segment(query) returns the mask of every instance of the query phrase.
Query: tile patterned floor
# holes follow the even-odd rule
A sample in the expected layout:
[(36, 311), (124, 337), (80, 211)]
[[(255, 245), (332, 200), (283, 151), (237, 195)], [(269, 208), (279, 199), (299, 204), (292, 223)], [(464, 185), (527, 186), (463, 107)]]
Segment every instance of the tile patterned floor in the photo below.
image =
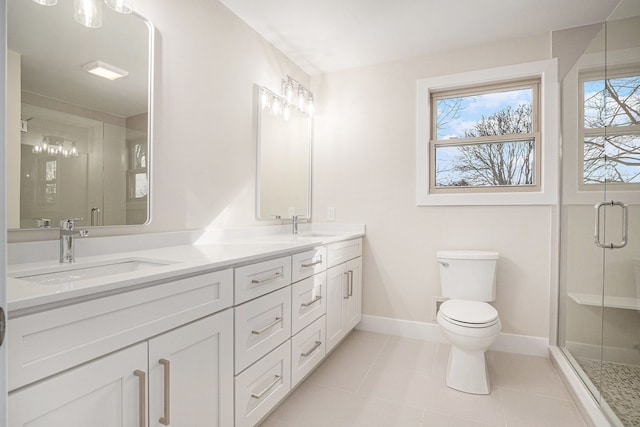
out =
[(447, 388), (445, 384), (445, 375), (449, 349), (448, 345), (358, 331), (354, 331), (263, 423), (260, 427), (422, 427), (498, 427), (582, 427), (586, 425), (550, 361), (544, 358), (495, 352), (487, 352), (492, 392), (487, 396), (466, 394)]
[(577, 358), (579, 364), (597, 388), (602, 381), (603, 386), (601, 390), (603, 397), (625, 427), (640, 427), (640, 366), (621, 364), (610, 362), (605, 362), (601, 365), (599, 360), (588, 359), (584, 358)]

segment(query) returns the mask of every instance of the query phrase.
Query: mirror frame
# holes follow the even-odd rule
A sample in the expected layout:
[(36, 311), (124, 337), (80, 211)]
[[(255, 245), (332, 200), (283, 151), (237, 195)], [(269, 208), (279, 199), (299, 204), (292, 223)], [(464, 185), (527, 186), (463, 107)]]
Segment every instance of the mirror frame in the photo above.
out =
[[(265, 90), (279, 97), (277, 94), (265, 87), (256, 85), (255, 90), (255, 101), (257, 118), (256, 137), (257, 144), (256, 147), (256, 174), (255, 207), (255, 218), (260, 221), (290, 219), (288, 216), (279, 216), (263, 217), (261, 214), (261, 195), (262, 191), (261, 178), (261, 155), (263, 146), (261, 130), (262, 124), (262, 114), (266, 113), (263, 109), (260, 103), (261, 90)], [(309, 148), (308, 163), (307, 201), (306, 206), (307, 212), (304, 218), (311, 221), (312, 213), (312, 164), (313, 132), (313, 116), (307, 116), (309, 124), (308, 146)]]
[[(151, 223), (153, 216), (152, 205), (153, 181), (152, 177), (153, 165), (153, 151), (154, 97), (155, 53), (155, 45), (156, 29), (152, 22), (147, 18), (134, 10), (131, 14), (140, 19), (147, 26), (148, 32), (148, 43), (147, 56), (148, 66), (147, 73), (148, 75), (147, 96), (147, 179), (148, 183), (147, 196), (145, 204), (147, 209), (146, 222), (138, 224), (124, 224), (102, 225), (95, 226), (89, 225), (81, 225), (82, 228), (97, 229), (146, 226)], [(34, 231), (59, 230), (59, 224), (52, 224), (51, 227), (45, 228), (8, 228), (7, 232)], [(8, 23), (5, 30), (8, 34)]]

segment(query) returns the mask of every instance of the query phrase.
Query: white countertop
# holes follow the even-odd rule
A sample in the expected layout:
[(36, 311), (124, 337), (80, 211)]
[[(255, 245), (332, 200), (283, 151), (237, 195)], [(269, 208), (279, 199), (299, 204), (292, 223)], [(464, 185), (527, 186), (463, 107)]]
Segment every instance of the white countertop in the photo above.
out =
[[(364, 236), (364, 226), (321, 227), (313, 228), (309, 227), (296, 236), (281, 229), (265, 233), (263, 229), (258, 228), (224, 237), (203, 233), (198, 240), (190, 244), (122, 252), (112, 252), (99, 255), (82, 257), (82, 252), (76, 248), (76, 262), (72, 264), (61, 264), (56, 260), (12, 264), (8, 265), (7, 294), (9, 318), (83, 299), (94, 298), (102, 294), (121, 292), (125, 289), (209, 271), (217, 270), (261, 259), (287, 255), (330, 243)], [(63, 269), (89, 267), (116, 261), (129, 261), (135, 260), (168, 262), (168, 264), (140, 270), (53, 284), (41, 284), (30, 281), (26, 278), (15, 278), (30, 272), (53, 272)], [(95, 238), (91, 245), (100, 245), (100, 238)], [(123, 241), (137, 237), (126, 236)], [(137, 239), (145, 239), (140, 234)]]

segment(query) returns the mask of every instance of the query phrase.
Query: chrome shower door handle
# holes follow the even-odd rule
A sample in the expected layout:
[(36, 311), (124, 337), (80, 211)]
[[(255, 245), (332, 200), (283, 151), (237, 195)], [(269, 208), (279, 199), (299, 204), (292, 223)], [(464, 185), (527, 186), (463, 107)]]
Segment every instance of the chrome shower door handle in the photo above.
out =
[[(628, 205), (622, 202), (610, 200), (612, 201), (600, 202), (595, 205), (595, 221), (594, 242), (599, 248), (618, 249), (625, 247), (628, 241)], [(620, 243), (611, 243), (601, 242), (600, 237), (600, 216), (601, 208), (609, 206), (611, 207), (618, 206), (622, 209), (622, 235)]]

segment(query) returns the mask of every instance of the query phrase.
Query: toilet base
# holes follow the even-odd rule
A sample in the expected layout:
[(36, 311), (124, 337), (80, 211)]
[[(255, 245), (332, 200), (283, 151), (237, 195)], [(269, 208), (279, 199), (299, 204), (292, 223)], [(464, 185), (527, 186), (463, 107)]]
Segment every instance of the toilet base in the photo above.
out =
[(451, 388), (460, 391), (473, 394), (490, 394), (490, 382), (485, 357), (485, 349), (466, 351), (452, 345), (449, 357), (446, 376), (446, 385)]

